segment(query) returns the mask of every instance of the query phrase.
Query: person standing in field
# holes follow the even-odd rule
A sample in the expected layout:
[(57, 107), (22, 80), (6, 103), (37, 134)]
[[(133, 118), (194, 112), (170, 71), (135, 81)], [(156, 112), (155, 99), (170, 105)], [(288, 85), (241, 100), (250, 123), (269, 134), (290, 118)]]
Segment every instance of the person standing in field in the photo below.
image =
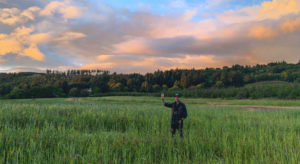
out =
[(177, 94), (175, 96), (175, 102), (171, 103), (169, 103), (165, 102), (163, 95), (162, 97), (162, 101), (164, 105), (165, 106), (171, 108), (172, 108), (171, 127), (172, 138), (173, 137), (175, 136), (176, 130), (178, 130), (180, 134), (180, 137), (183, 138), (183, 131), (182, 133), (183, 125), (183, 120), (187, 118), (187, 112), (185, 104), (180, 101), (180, 96), (181, 95)]

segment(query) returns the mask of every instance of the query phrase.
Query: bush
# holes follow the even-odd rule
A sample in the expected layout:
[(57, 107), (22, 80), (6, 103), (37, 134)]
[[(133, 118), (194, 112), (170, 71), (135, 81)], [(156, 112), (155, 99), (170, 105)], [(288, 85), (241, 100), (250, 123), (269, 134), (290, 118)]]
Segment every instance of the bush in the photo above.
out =
[(162, 88), (160, 85), (156, 84), (152, 86), (153, 90), (153, 92), (159, 92), (163, 89)]
[(29, 97), (34, 98), (47, 98), (60, 97), (64, 97), (66, 96), (63, 90), (61, 89), (63, 88), (60, 88), (52, 86), (47, 86), (43, 87), (34, 87), (29, 90)]
[(236, 98), (241, 99), (245, 99), (249, 98), (250, 95), (249, 92), (247, 88), (242, 88), (244, 89), (241, 89), (238, 93)]
[(69, 96), (72, 97), (80, 97), (80, 90), (77, 88), (72, 88), (69, 92)]
[(18, 87), (14, 87), (16, 88), (12, 88), (14, 89), (9, 93), (7, 97), (11, 99), (17, 99), (28, 98), (29, 96), (28, 97), (29, 93), (28, 90), (19, 88)]
[(89, 92), (86, 90), (81, 90), (80, 93), (80, 95), (78, 96), (83, 97), (88, 97), (89, 96)]
[(163, 90), (166, 91), (168, 90), (168, 86), (165, 84), (163, 85), (162, 86)]

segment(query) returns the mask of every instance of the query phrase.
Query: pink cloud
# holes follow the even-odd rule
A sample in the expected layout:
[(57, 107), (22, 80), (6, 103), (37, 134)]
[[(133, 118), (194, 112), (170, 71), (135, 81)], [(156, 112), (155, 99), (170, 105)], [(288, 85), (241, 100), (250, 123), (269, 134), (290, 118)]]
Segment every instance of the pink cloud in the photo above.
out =
[(259, 39), (266, 39), (275, 37), (277, 34), (273, 29), (272, 27), (265, 26), (261, 25), (257, 25), (251, 28), (249, 33), (249, 37)]
[(296, 31), (299, 30), (300, 30), (300, 17), (296, 18), (293, 19), (289, 18), (283, 21), (280, 28), (281, 28), (281, 29), (284, 33), (287, 32), (291, 33)]
[(43, 61), (45, 57), (43, 53), (38, 49), (36, 45), (30, 45), (29, 47), (23, 50), (24, 51), (20, 53), (20, 55), (25, 56), (27, 56), (35, 60), (39, 61)]
[(277, 19), (285, 15), (291, 14), (295, 14), (299, 13), (300, 9), (300, 1), (298, 0), (271, 0), (273, 1), (269, 1), (263, 2), (261, 6), (262, 6), (261, 10), (259, 12), (259, 18), (264, 18)]
[(74, 19), (79, 18), (82, 16), (82, 12), (81, 8), (80, 8), (76, 6), (71, 5), (68, 1), (53, 1), (46, 5), (44, 9), (40, 12), (40, 15), (45, 16), (52, 16), (56, 13), (58, 13), (62, 15), (65, 20), (70, 19)]
[(29, 21), (30, 20), (35, 20), (36, 14), (40, 9), (41, 8), (37, 7), (34, 6), (22, 11), (16, 8), (6, 8), (0, 9), (0, 22), (4, 24), (7, 24), (12, 26), (18, 24), (23, 24)]
[(114, 45), (115, 50), (114, 53), (121, 54), (151, 54), (155, 53), (153, 49), (149, 46), (145, 39), (141, 38), (135, 38), (124, 42)]

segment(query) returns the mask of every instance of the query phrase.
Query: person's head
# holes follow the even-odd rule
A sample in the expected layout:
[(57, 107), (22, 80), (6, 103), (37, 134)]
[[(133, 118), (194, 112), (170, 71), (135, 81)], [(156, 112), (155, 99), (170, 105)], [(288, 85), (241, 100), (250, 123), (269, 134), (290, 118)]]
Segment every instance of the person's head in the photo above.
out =
[(175, 96), (175, 100), (176, 102), (180, 102), (180, 94), (176, 93)]

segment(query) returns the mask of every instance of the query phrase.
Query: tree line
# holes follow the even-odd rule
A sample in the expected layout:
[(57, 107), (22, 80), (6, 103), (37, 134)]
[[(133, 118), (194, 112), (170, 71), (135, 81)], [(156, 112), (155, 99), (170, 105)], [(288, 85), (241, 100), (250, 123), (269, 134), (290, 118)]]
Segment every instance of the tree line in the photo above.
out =
[[(282, 81), (290, 83), (300, 83), (300, 63), (294, 64), (284, 62), (274, 62), (266, 64), (251, 66), (234, 65), (231, 67), (216, 68), (196, 69), (175, 69), (163, 71), (159, 70), (152, 73), (141, 74), (137, 73), (123, 74), (114, 73), (104, 70), (70, 70), (66, 71), (48, 70), (44, 73), (23, 72), (17, 73), (0, 73), (0, 96), (4, 98), (39, 98), (62, 97), (76, 97), (95, 96), (108, 95), (112, 92), (114, 95), (145, 93), (158, 93), (162, 91), (169, 93), (182, 91), (186, 96), (205, 97), (201, 93), (205, 92), (207, 97), (229, 97), (216, 94), (216, 92), (230, 92), (233, 90), (240, 90), (250, 84), (266, 81)], [(244, 95), (236, 93), (235, 97), (248, 98), (251, 93), (251, 89)], [(214, 94), (217, 96), (212, 96)]]

